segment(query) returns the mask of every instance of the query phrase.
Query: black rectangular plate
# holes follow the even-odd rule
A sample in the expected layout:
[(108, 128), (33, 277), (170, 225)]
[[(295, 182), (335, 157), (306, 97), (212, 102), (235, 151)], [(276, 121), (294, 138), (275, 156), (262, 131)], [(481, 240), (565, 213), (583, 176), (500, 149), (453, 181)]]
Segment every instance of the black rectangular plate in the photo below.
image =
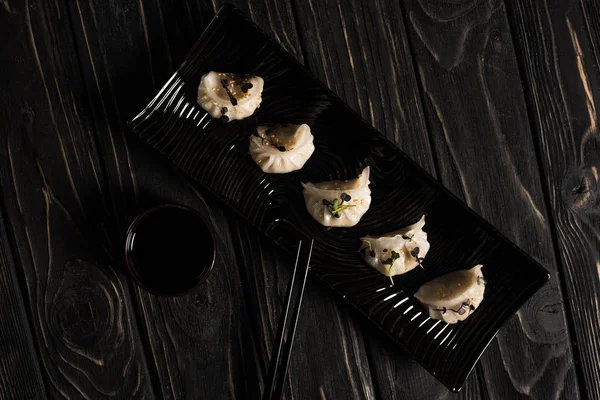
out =
[[(391, 337), (404, 350), (451, 390), (458, 392), (481, 355), (504, 322), (550, 278), (548, 272), (477, 215), (382, 135), (376, 131), (278, 45), (232, 6), (226, 5), (220, 10), (177, 71), (149, 104), (130, 124), (133, 130), (190, 176), (215, 194), (289, 253), (294, 255), (299, 239), (315, 238), (315, 246), (311, 271)], [(353, 178), (367, 165), (371, 167), (372, 205), (358, 225), (351, 228), (325, 228), (312, 219), (305, 208), (300, 183)], [(483, 272), (487, 282), (485, 299), (475, 313), (464, 322), (455, 325), (433, 320), (412, 296), (420, 285), (442, 274), (480, 264), (484, 265)], [(424, 270), (419, 268), (395, 278), (395, 285), (391, 287), (389, 279), (365, 264), (357, 251), (362, 236), (389, 232), (417, 221), (424, 214), (431, 248), (424, 263)], [(263, 173), (248, 156), (249, 137), (257, 125), (270, 122), (308, 123), (312, 128), (316, 150), (302, 170), (282, 175)], [(211, 70), (255, 74), (265, 80), (262, 105), (251, 118), (228, 123), (210, 118), (195, 101), (201, 76)]]

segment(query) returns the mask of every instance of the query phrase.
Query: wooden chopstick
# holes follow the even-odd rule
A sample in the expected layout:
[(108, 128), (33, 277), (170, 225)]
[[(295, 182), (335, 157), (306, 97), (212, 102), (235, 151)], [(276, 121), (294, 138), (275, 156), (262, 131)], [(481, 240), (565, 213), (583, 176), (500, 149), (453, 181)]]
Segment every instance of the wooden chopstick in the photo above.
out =
[[(293, 273), (289, 287), (284, 313), (278, 329), (277, 337), (275, 342), (269, 367), (268, 375), (263, 396), (263, 400), (277, 400), (281, 398), (284, 383), (291, 354), (292, 347), (301, 306), (306, 280), (313, 248), (314, 240), (311, 240), (310, 245), (307, 251), (306, 263), (303, 264), (302, 277), (299, 288), (294, 290), (296, 279), (300, 269), (299, 265), (304, 242), (300, 241)], [(290, 307), (293, 301), (294, 305), (290, 314)], [(290, 320), (291, 325), (287, 326)]]

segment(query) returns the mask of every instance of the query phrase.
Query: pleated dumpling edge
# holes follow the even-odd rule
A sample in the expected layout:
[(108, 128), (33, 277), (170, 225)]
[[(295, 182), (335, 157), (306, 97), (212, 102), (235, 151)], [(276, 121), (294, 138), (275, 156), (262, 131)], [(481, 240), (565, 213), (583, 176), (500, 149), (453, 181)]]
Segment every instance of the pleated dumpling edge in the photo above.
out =
[(370, 179), (370, 167), (365, 167), (357, 178), (349, 180), (345, 180), (329, 181), (317, 183), (302, 183), (303, 189), (303, 194), (305, 201), (307, 210), (312, 217), (323, 226), (332, 227), (350, 227), (355, 226), (369, 209), (371, 202), (371, 190), (369, 189)]
[(293, 124), (278, 124), (270, 126), (258, 126), (255, 133), (250, 138), (249, 153), (256, 164), (266, 173), (287, 173), (301, 169), (311, 156), (315, 150), (314, 139), (309, 126), (306, 124), (297, 125)]
[(422, 263), (430, 248), (430, 244), (427, 238), (427, 233), (422, 229), (425, 225), (425, 215), (424, 215), (415, 223), (398, 230), (383, 235), (373, 236), (369, 235), (361, 238), (361, 246), (359, 250), (367, 264), (374, 268), (381, 273), (389, 277), (406, 273), (410, 271)]
[(424, 306), (428, 309), (431, 318), (444, 321), (451, 324), (454, 324), (467, 318), (478, 308), (484, 297), (486, 283), (482, 271), (483, 265), (479, 264), (467, 270), (458, 270), (434, 279), (421, 286), (414, 297)]

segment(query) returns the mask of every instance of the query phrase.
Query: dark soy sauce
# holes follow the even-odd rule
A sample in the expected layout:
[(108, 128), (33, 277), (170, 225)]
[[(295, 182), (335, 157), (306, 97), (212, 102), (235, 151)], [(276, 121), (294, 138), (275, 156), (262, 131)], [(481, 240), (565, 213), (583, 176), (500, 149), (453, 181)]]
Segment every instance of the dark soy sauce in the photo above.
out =
[(181, 206), (168, 205), (152, 209), (139, 216), (131, 225), (128, 232), (126, 246), (126, 259), (128, 267), (134, 279), (148, 291), (161, 295), (174, 295), (183, 293), (195, 287), (206, 275), (212, 267), (214, 260), (215, 250), (211, 232), (201, 217), (191, 210)]

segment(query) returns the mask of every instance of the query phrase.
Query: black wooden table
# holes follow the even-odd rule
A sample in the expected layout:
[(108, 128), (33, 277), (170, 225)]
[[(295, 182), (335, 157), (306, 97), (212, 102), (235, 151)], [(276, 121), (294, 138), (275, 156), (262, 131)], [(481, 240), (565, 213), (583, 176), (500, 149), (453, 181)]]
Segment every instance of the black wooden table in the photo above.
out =
[[(198, 399), (255, 398), (261, 389), (291, 267), (266, 240), (130, 133), (125, 125), (175, 70), (222, 2), (218, 0), (122, 0), (118, 1), (6, 0), (0, 1), (0, 163), (1, 205), (0, 228), (0, 399), (74, 398), (175, 398)], [(489, 347), (459, 395), (453, 395), (318, 282), (309, 281), (289, 373), (286, 398), (313, 399), (561, 398), (600, 398), (600, 130), (600, 2), (591, 0), (491, 0), (487, 1), (415, 0), (241, 0), (233, 2), (383, 133), (478, 212), (551, 271), (553, 279), (506, 324)], [(123, 271), (122, 242), (127, 224), (143, 209), (165, 202), (183, 203), (210, 213), (222, 251), (208, 280), (190, 294), (176, 298), (158, 298), (137, 288)]]

